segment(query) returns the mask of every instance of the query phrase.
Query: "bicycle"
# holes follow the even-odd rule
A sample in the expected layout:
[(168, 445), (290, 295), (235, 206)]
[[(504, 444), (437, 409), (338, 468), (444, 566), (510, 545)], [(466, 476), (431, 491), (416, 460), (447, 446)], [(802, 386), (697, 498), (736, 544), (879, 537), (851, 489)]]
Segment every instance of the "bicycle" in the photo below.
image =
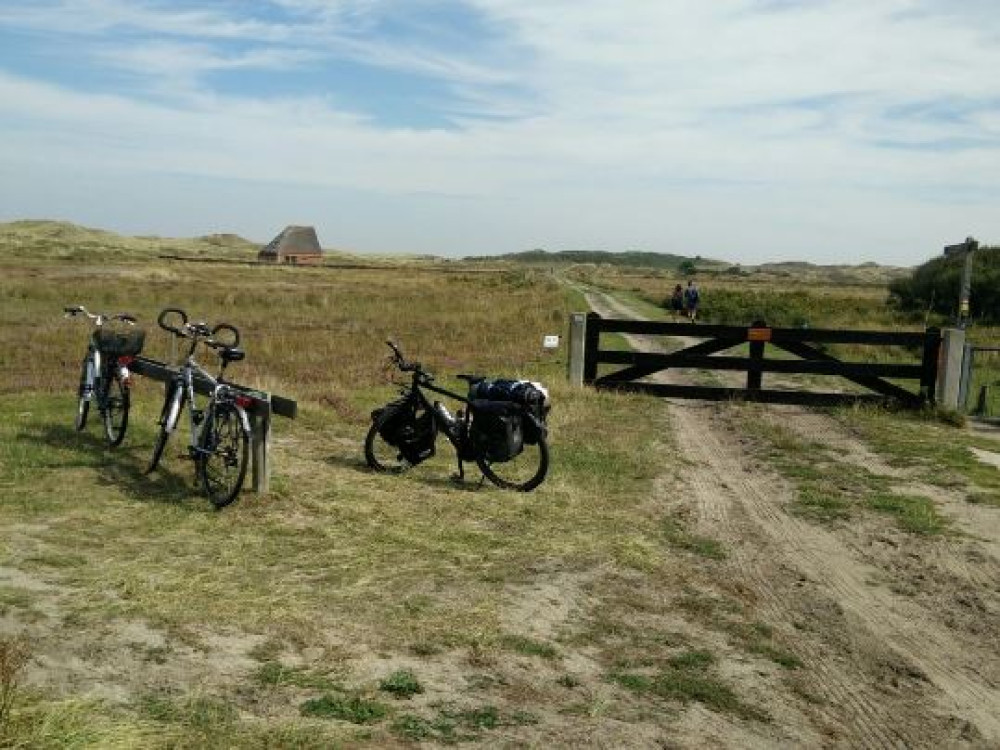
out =
[(87, 353), (82, 362), (75, 427), (78, 432), (84, 430), (87, 423), (91, 402), (96, 400), (97, 407), (102, 420), (105, 437), (109, 447), (117, 447), (123, 442), (127, 430), (130, 405), (130, 375), (129, 366), (141, 351), (144, 343), (145, 332), (141, 329), (122, 331), (104, 327), (106, 323), (115, 321), (134, 326), (137, 319), (133, 315), (126, 313), (111, 315), (100, 313), (90, 313), (84, 306), (64, 306), (64, 316), (70, 318), (82, 315), (94, 322), (95, 329), (90, 337)]
[[(456, 376), (469, 384), (470, 394), (466, 397), (433, 384), (434, 377), (417, 362), (408, 362), (398, 347), (392, 341), (386, 342), (393, 352), (389, 361), (403, 373), (412, 373), (410, 384), (402, 386), (400, 398), (372, 412), (372, 424), (365, 438), (364, 453), (368, 466), (378, 472), (399, 474), (434, 455), (437, 432), (441, 431), (456, 450), (458, 465), (457, 481), (464, 481), (464, 462), (474, 462), (484, 477), (499, 487), (527, 492), (539, 487), (548, 472), (549, 458), (545, 420), (548, 408), (544, 394), (532, 388), (523, 389), (526, 397), (519, 400), (497, 400), (475, 397), (489, 381), (485, 378), (464, 374)], [(428, 399), (425, 390), (456, 400), (464, 405), (453, 417), (444, 404)]]
[[(187, 314), (179, 308), (166, 308), (158, 315), (157, 324), (178, 339), (190, 339), (190, 346), (181, 369), (168, 385), (158, 424), (160, 428), (146, 474), (157, 468), (169, 438), (176, 428), (183, 408), (187, 403), (189, 415), (189, 456), (195, 463), (196, 480), (200, 482), (206, 494), (217, 509), (225, 507), (235, 500), (245, 480), (249, 456), (250, 426), (246, 411), (255, 401), (238, 391), (223, 378), (227, 365), (245, 359), (245, 352), (238, 348), (240, 337), (238, 329), (228, 323), (221, 323), (211, 328), (203, 322), (189, 323)], [(194, 359), (194, 353), (200, 343), (212, 349), (220, 357), (221, 365), (218, 375), (214, 377)], [(195, 380), (199, 380), (211, 390), (207, 403), (199, 409), (195, 398)], [(227, 331), (233, 340), (226, 342), (218, 341), (215, 336)], [(180, 320), (175, 326), (168, 319), (175, 316)]]

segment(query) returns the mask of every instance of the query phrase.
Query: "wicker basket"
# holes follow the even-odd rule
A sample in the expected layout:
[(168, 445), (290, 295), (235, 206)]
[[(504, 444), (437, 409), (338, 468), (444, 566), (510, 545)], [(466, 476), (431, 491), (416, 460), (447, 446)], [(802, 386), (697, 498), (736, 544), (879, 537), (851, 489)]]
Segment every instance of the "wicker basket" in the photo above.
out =
[(125, 331), (118, 331), (102, 328), (95, 332), (94, 337), (95, 346), (102, 354), (114, 356), (135, 356), (141, 352), (144, 344), (145, 331), (141, 329), (136, 329)]

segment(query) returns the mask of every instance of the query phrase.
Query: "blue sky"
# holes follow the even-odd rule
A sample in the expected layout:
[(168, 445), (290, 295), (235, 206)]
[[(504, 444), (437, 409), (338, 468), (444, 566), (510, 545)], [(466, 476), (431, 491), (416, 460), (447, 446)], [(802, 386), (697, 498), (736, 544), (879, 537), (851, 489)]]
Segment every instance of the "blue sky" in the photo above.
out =
[(360, 252), (414, 252), (456, 256), (532, 249), (635, 249), (705, 255), (746, 263), (780, 260), (914, 264), (969, 235), (1000, 245), (1000, 4), (984, 0), (621, 0), (178, 0), (6, 0), (0, 3), (0, 219), (58, 218), (128, 233), (187, 236), (230, 230), (263, 242), (289, 223), (314, 224), (324, 245)]

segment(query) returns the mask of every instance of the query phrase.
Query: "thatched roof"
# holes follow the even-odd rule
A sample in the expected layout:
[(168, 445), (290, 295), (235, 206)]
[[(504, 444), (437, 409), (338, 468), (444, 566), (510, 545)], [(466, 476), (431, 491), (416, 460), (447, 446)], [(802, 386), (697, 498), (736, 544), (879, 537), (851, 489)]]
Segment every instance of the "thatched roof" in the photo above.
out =
[(314, 226), (295, 226), (291, 225), (282, 230), (272, 241), (262, 248), (259, 255), (263, 259), (280, 259), (287, 256), (312, 255), (321, 255), (322, 251)]

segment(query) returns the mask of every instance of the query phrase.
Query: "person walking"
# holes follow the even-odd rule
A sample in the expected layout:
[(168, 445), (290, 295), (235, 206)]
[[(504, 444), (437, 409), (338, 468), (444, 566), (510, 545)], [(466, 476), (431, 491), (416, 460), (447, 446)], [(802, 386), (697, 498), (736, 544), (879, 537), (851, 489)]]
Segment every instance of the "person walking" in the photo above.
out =
[(670, 299), (670, 308), (672, 312), (673, 321), (676, 321), (678, 317), (684, 315), (685, 311), (685, 302), (683, 289), (681, 284), (677, 284), (674, 289)]
[(687, 316), (692, 323), (696, 321), (698, 308), (700, 300), (700, 294), (697, 286), (693, 280), (689, 280), (687, 287), (684, 291), (684, 305)]

